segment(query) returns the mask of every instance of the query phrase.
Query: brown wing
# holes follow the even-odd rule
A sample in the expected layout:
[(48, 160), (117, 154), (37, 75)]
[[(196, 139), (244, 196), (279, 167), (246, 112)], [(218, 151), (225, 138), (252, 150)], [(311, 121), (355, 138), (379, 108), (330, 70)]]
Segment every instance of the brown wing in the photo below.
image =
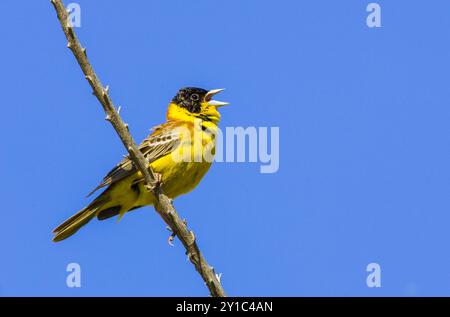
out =
[[(181, 136), (179, 132), (175, 129), (176, 122), (171, 121), (153, 128), (154, 132), (147, 137), (139, 146), (139, 149), (150, 163), (170, 153), (180, 144)], [(105, 176), (101, 184), (96, 187), (93, 191), (88, 194), (89, 196), (99, 189), (112, 184), (136, 172), (136, 168), (127, 155), (124, 159)]]

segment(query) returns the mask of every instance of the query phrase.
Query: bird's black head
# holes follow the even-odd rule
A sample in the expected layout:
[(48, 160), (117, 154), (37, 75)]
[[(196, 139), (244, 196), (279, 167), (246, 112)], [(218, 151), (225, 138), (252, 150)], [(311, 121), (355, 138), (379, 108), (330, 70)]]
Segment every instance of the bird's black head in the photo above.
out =
[(201, 104), (205, 99), (205, 97), (208, 92), (207, 90), (200, 88), (191, 87), (187, 87), (179, 90), (175, 97), (172, 100), (172, 102), (183, 108), (187, 109), (190, 113), (199, 113), (201, 110)]

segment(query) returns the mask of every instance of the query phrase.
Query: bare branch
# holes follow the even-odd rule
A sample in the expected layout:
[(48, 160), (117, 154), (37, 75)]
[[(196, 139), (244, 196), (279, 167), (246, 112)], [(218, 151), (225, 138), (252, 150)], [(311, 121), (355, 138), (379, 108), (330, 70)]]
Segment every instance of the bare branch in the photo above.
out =
[(61, 0), (51, 0), (56, 12), (64, 33), (68, 41), (67, 47), (71, 50), (83, 72), (87, 81), (93, 90), (93, 93), (101, 104), (106, 114), (106, 120), (110, 122), (116, 131), (135, 165), (143, 175), (146, 184), (146, 188), (152, 192), (156, 198), (155, 209), (181, 241), (186, 250), (188, 257), (206, 284), (212, 297), (224, 297), (226, 295), (213, 269), (206, 261), (198, 247), (193, 232), (189, 231), (185, 223), (179, 216), (174, 208), (170, 199), (163, 193), (156, 176), (154, 172), (149, 165), (146, 159), (138, 148), (128, 130), (128, 126), (124, 123), (114, 105), (109, 95), (109, 86), (104, 87), (93, 69), (87, 57), (86, 49), (81, 46), (68, 18), (68, 13)]

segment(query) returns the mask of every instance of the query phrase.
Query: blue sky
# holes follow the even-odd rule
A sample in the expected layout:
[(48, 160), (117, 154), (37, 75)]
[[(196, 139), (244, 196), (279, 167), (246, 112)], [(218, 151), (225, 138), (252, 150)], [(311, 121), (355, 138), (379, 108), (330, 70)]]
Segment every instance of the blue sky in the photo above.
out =
[[(163, 122), (167, 103), (181, 86), (228, 89), (220, 97), (233, 104), (222, 111), (222, 126), (280, 127), (280, 170), (275, 174), (261, 174), (256, 163), (216, 163), (195, 191), (174, 201), (176, 208), (194, 230), (206, 258), (221, 275), (226, 293), (238, 296), (361, 296), (450, 295), (450, 254), (448, 250), (450, 214), (450, 97), (449, 1), (378, 1), (382, 9), (382, 28), (367, 28), (367, 1), (217, 1), (78, 1), (82, 10), (82, 27), (76, 31), (102, 81), (110, 86), (111, 95), (138, 141), (146, 136), (150, 127)], [(121, 158), (125, 150), (109, 124), (69, 50), (50, 1), (0, 1), (2, 120), (0, 126), (3, 153), (0, 157), (2, 204), (0, 228), (0, 295), (119, 296), (203, 296), (209, 294), (177, 241), (172, 249), (166, 242), (169, 232), (150, 206), (128, 215), (120, 221), (91, 222), (73, 237), (58, 244), (51, 243), (51, 229), (90, 201), (84, 197)], [(82, 288), (66, 287), (66, 265), (72, 262), (81, 264)], [(382, 288), (368, 288), (366, 266), (373, 262), (381, 265)]]

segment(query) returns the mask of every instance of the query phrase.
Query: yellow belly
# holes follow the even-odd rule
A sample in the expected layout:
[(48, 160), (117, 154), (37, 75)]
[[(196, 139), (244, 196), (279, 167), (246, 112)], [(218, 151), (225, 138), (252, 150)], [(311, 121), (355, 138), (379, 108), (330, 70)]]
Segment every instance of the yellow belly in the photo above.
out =
[[(201, 155), (206, 151), (209, 153), (214, 153), (215, 142), (209, 135), (205, 135), (202, 141), (203, 147), (197, 148), (188, 143), (180, 145), (181, 152), (192, 153), (192, 159), (188, 162), (178, 160), (170, 154), (160, 158), (150, 164), (154, 172), (162, 175), (162, 190), (168, 197), (172, 199), (189, 192), (195, 188), (210, 168), (211, 162), (202, 159), (199, 163), (194, 161), (194, 151), (201, 152), (200, 158), (205, 157)], [(105, 209), (116, 205), (121, 205), (120, 215), (131, 209), (148, 205), (153, 205), (155, 201), (153, 194), (144, 188), (144, 184), (141, 172), (138, 172), (125, 178), (114, 185), (109, 193), (111, 200), (105, 205)]]
[[(181, 195), (189, 192), (195, 188), (210, 168), (211, 162), (202, 161), (202, 162), (175, 162), (170, 154), (159, 159), (151, 164), (154, 171), (162, 176), (162, 191), (170, 198), (175, 198)], [(145, 190), (143, 183), (140, 183), (140, 192), (141, 194), (136, 202), (136, 206), (150, 205), (154, 203), (154, 198), (152, 194)], [(186, 149), (192, 152), (192, 147), (186, 145)]]
[[(175, 163), (169, 158), (164, 157), (151, 164), (155, 172), (162, 175), (162, 188), (164, 193), (170, 198), (175, 198), (181, 195), (189, 192), (195, 188), (209, 169), (212, 164), (207, 162), (185, 162)], [(131, 209), (154, 204), (155, 199), (153, 194), (144, 188), (144, 184), (142, 181), (137, 184), (138, 188), (133, 190), (133, 185), (138, 179), (142, 179), (140, 171), (120, 181), (120, 183), (116, 184), (109, 194), (112, 199), (109, 203), (105, 204), (105, 208), (119, 205), (122, 207), (120, 213), (122, 215), (127, 211)]]
[[(204, 162), (183, 162), (175, 163), (169, 158), (165, 157), (151, 164), (155, 172), (162, 175), (162, 188), (164, 193), (171, 198), (175, 198), (178, 196), (189, 192), (195, 188), (209, 169), (212, 163)], [(145, 197), (143, 197), (145, 203)]]

